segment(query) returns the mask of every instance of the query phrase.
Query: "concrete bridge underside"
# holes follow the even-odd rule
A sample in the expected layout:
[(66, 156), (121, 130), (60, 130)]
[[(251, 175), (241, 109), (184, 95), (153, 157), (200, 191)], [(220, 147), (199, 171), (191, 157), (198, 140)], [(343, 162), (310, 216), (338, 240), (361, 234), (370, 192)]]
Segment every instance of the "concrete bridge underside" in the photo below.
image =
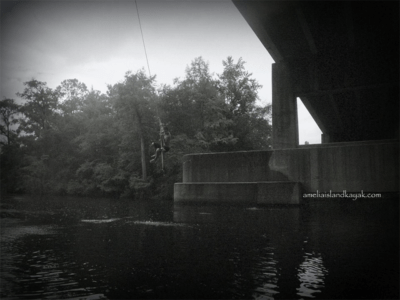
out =
[[(236, 202), (248, 202), (256, 204), (299, 204), (302, 192), (343, 192), (399, 192), (399, 3), (394, 1), (239, 1), (232, 1), (276, 62), (272, 66), (273, 150), (214, 154), (195, 154), (184, 157), (183, 182), (175, 185), (175, 201)], [(298, 146), (297, 96), (301, 99), (322, 131), (322, 144), (313, 146)]]
[(275, 61), (272, 71), (273, 104), (273, 143), (275, 149), (298, 147), (298, 135), (296, 98), (299, 97), (305, 105), (323, 133), (322, 139), (323, 143), (388, 139), (399, 139), (399, 2), (393, 1), (237, 1), (233, 2)]

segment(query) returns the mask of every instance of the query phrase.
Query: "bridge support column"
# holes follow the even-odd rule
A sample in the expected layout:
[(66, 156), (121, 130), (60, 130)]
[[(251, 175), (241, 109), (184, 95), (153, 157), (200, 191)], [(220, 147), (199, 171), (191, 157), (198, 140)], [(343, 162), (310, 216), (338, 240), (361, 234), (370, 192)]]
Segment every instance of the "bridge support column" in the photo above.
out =
[(330, 135), (326, 133), (322, 133), (321, 136), (321, 142), (322, 144), (329, 143), (331, 142)]
[(282, 62), (280, 63), (274, 63), (272, 66), (272, 111), (273, 133), (273, 149), (279, 149), (294, 148), (298, 147), (299, 142), (298, 135), (298, 127), (297, 104), (290, 72), (288, 65)]

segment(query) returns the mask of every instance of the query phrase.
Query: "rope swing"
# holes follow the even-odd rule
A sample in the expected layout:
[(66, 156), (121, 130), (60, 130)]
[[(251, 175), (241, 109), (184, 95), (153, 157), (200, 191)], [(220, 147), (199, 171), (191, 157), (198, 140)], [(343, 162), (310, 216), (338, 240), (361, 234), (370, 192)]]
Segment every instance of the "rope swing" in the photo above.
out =
[(165, 145), (164, 144), (164, 129), (162, 125), (161, 119), (159, 117), (160, 129), (160, 137), (161, 153), (160, 152), (161, 160), (161, 169), (163, 173), (165, 172), (164, 169), (164, 151), (161, 149), (163, 149)]
[(138, 8), (137, 1), (135, 0), (136, 9), (139, 23), (139, 25), (141, 33), (142, 41), (144, 48), (146, 60), (149, 74), (150, 78), (151, 76), (151, 74), (149, 64), (146, 48), (145, 43), (144, 37), (141, 24), (139, 12)]
[[(164, 174), (164, 154), (162, 149), (163, 149), (165, 145), (164, 142), (164, 130), (163, 125), (159, 116), (158, 107), (156, 103), (156, 112), (160, 127), (160, 142), (161, 150), (160, 148), (161, 154), (160, 152), (161, 160), (162, 171)], [(135, 0), (135, 4), (140, 28), (142, 40), (143, 45), (147, 64), (149, 75), (151, 79), (151, 73), (149, 65), (149, 62), (146, 49), (143, 31), (142, 29), (140, 17), (137, 1)]]

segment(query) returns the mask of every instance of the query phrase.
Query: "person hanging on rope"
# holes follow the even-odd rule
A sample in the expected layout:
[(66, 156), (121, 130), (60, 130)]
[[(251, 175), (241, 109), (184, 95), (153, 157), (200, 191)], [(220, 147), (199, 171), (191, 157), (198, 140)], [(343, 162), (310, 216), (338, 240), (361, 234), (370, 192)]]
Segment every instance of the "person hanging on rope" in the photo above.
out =
[(153, 142), (151, 144), (155, 149), (155, 153), (150, 161), (150, 163), (156, 162), (159, 157), (161, 153), (161, 151), (165, 153), (169, 151), (170, 149), (169, 144), (171, 139), (171, 135), (168, 129), (169, 128), (165, 126), (165, 127), (161, 124), (160, 123), (161, 129), (161, 134), (160, 132), (161, 139), (161, 143)]

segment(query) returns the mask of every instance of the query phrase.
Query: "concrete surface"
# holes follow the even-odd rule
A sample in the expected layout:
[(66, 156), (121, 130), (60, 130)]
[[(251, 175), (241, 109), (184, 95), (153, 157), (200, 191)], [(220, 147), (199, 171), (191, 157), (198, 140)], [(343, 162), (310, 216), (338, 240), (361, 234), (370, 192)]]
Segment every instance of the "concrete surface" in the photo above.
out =
[(183, 160), (183, 183), (175, 183), (174, 201), (242, 202), (272, 204), (277, 203), (296, 204), (300, 202), (302, 193), (329, 192), (356, 192), (399, 193), (399, 141), (394, 141), (381, 141), (353, 143), (321, 145), (303, 146), (299, 148), (262, 151), (250, 151), (223, 153), (197, 154), (186, 155)]

